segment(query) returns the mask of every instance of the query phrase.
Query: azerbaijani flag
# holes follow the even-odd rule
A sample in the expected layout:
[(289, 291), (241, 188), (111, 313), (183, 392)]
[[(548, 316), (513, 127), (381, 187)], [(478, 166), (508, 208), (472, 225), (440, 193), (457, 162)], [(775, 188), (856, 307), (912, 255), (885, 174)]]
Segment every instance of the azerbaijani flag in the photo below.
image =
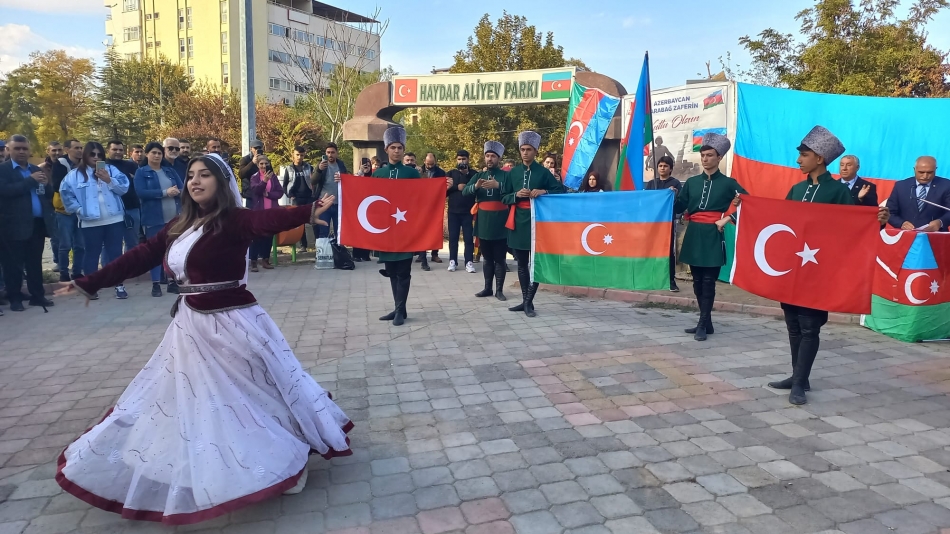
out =
[(620, 102), (619, 98), (611, 96), (596, 88), (587, 88), (575, 82), (572, 89), (567, 122), (561, 169), (563, 184), (572, 189), (578, 189), (582, 182), (588, 169), (592, 163)]
[(643, 157), (649, 155), (649, 146), (653, 141), (653, 134), (648, 52), (644, 58), (633, 107), (633, 114), (621, 144), (620, 162), (615, 182), (615, 191), (642, 190), (644, 170)]
[(902, 341), (914, 342), (950, 338), (950, 235), (943, 233), (924, 233), (887, 229), (881, 231), (881, 240), (878, 244), (877, 264), (873, 283), (871, 301), (871, 315), (862, 316), (862, 324), (876, 331)]
[(705, 110), (718, 105), (724, 105), (723, 94), (723, 90), (721, 89), (712, 93), (705, 98), (703, 102), (703, 109)]
[(693, 146), (692, 149), (693, 152), (700, 152), (702, 145), (702, 140), (705, 135), (709, 133), (714, 133), (725, 136), (727, 135), (727, 128), (705, 128), (701, 129), (693, 130), (692, 137)]
[(564, 99), (570, 98), (571, 94), (572, 75), (571, 71), (563, 71), (565, 72), (545, 73), (542, 75), (542, 79), (540, 96), (541, 100)]
[(544, 195), (532, 200), (532, 237), (531, 260), (533, 281), (558, 285), (634, 290), (657, 290), (669, 288), (669, 258), (674, 194), (670, 189), (648, 191)]

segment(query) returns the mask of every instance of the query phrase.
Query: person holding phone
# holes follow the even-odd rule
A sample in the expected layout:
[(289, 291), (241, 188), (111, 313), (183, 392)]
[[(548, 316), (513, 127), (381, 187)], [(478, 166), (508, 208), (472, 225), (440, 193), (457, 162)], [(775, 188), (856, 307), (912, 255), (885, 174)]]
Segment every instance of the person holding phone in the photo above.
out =
[[(147, 239), (156, 235), (181, 212), (180, 196), (184, 186), (183, 180), (163, 156), (163, 146), (157, 142), (151, 142), (145, 148), (147, 164), (136, 171), (133, 185), (140, 200), (142, 225)], [(151, 296), (162, 297), (161, 283), (162, 265), (156, 265), (150, 271), (152, 285)], [(174, 294), (180, 293), (177, 284), (174, 280), (168, 280), (167, 292)]]
[[(329, 194), (335, 198), (339, 198), (339, 184), (342, 174), (349, 174), (345, 164), (338, 157), (338, 146), (333, 142), (327, 144), (326, 148), (313, 179), (314, 198), (320, 198), (325, 194)], [(321, 215), (321, 219), (329, 225), (317, 227), (319, 234), (315, 237), (320, 238), (329, 237), (331, 226), (335, 236), (338, 232), (338, 206), (336, 204)]]
[[(247, 196), (249, 203), (248, 208), (252, 210), (262, 210), (279, 208), (278, 200), (285, 194), (279, 180), (276, 176), (269, 160), (266, 156), (258, 156), (258, 172), (252, 175), (250, 179), (249, 196)], [(261, 260), (261, 266), (265, 269), (273, 269), (270, 258), (273, 239), (273, 235), (257, 237), (251, 245), (250, 249), (251, 271), (258, 272), (258, 260)]]
[[(378, 158), (374, 156), (373, 158), (362, 158), (360, 168), (357, 172), (356, 176), (370, 177), (375, 170), (379, 167), (379, 162)], [(371, 261), (370, 250), (353, 247), (353, 260), (356, 262)]]
[[(84, 146), (80, 163), (66, 175), (60, 187), (60, 194), (66, 213), (77, 215), (85, 246), (83, 273), (87, 276), (99, 270), (100, 255), (103, 259), (103, 266), (113, 261), (122, 254), (122, 244), (126, 229), (124, 204), (121, 198), (130, 188), (128, 177), (117, 168), (105, 162), (106, 152), (99, 142), (88, 142)], [(115, 286), (116, 299), (125, 299), (129, 296), (123, 283)], [(93, 300), (99, 297), (95, 294)]]

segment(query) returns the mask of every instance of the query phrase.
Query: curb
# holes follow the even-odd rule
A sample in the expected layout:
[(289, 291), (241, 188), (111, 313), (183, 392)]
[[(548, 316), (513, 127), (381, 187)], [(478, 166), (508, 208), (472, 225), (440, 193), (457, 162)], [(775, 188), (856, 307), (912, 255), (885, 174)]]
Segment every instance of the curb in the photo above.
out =
[[(668, 295), (660, 295), (644, 292), (585, 287), (544, 285), (540, 289), (564, 295), (629, 303), (651, 303), (666, 304), (698, 309), (696, 298)], [(777, 306), (766, 306), (716, 301), (714, 305), (714, 310), (723, 312), (742, 313), (759, 316), (780, 317), (784, 316), (783, 310)], [(860, 325), (860, 315), (829, 313), (828, 323)]]

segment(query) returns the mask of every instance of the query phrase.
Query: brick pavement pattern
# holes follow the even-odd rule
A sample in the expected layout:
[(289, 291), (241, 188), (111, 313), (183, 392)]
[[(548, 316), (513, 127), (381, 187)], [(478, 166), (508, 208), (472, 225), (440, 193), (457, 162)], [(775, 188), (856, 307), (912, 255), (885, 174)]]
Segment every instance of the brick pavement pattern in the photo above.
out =
[(473, 297), (482, 276), (415, 269), (407, 325), (397, 328), (376, 319), (390, 308), (389, 286), (372, 265), (360, 264), (355, 272), (315, 271), (303, 263), (252, 275), (250, 287), (283, 331), (300, 360), (357, 424), (351, 435), (355, 455), (330, 461), (312, 458), (309, 484), (302, 494), (274, 499), (205, 523), (177, 528), (126, 520), (91, 507), (63, 492), (53, 480), (60, 450), (102, 416), (149, 357), (168, 326), (171, 297), (151, 298), (148, 284), (129, 283), (130, 300), (102, 299), (85, 308), (81, 299), (59, 300), (47, 316), (35, 308), (0, 319), (0, 534), (166, 532), (247, 533), (454, 534), (847, 533), (950, 533), (950, 374), (947, 345), (899, 343), (853, 325), (826, 326), (806, 407), (790, 407), (784, 393), (763, 388), (766, 381), (785, 376), (790, 366), (784, 324), (776, 319), (715, 313), (716, 334), (702, 344), (681, 332), (696, 321), (693, 314), (540, 292), (536, 320), (507, 311), (505, 303)]

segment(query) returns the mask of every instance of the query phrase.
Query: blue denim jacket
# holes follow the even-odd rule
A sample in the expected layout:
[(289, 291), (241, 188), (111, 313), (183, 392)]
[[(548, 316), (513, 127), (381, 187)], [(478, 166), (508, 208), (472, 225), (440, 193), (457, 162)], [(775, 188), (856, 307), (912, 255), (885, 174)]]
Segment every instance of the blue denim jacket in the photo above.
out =
[(63, 204), (67, 213), (78, 215), (80, 221), (95, 221), (107, 216), (114, 216), (125, 212), (124, 203), (120, 197), (129, 190), (129, 178), (114, 166), (107, 165), (106, 170), (110, 173), (111, 181), (104, 189), (104, 196), (107, 214), (100, 214), (99, 195), (99, 182), (94, 176), (95, 168), (86, 167), (86, 176), (82, 175), (78, 168), (71, 171), (66, 175), (60, 187), (60, 193)]
[[(158, 174), (147, 165), (138, 168), (133, 179), (135, 190), (141, 202), (141, 226), (161, 226), (165, 224), (163, 214), (162, 203), (165, 193), (161, 186)], [(180, 191), (184, 193), (184, 185), (182, 179), (174, 168), (163, 159), (161, 167), (169, 179), (173, 181)], [(179, 196), (174, 198), (179, 214), (181, 210), (181, 197)]]

